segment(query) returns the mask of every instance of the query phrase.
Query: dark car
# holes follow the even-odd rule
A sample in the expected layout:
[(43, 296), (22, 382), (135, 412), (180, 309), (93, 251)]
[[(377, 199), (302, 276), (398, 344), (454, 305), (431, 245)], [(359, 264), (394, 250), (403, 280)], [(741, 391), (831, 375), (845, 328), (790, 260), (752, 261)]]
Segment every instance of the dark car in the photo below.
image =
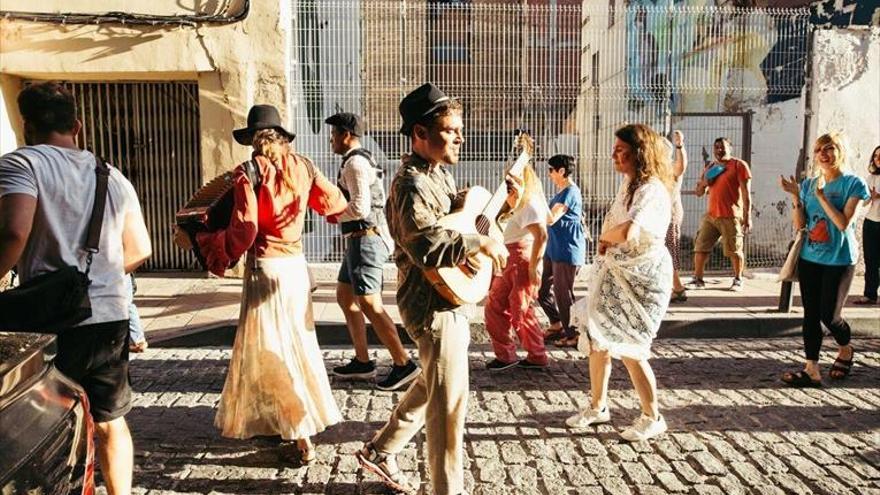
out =
[(52, 364), (56, 349), (54, 336), (41, 334), (0, 332), (0, 494), (66, 494), (71, 493), (90, 495), (94, 494), (94, 425), (90, 416), (87, 397), (81, 387), (59, 372)]

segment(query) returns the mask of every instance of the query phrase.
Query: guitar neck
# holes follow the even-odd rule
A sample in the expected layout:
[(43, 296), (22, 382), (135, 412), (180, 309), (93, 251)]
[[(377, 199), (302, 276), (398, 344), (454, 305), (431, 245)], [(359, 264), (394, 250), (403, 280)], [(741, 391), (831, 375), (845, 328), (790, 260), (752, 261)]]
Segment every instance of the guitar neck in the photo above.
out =
[[(500, 186), (496, 189), (491, 198), (484, 208), (482, 213), (486, 218), (494, 220), (498, 215), (505, 202), (508, 194), (505, 182), (503, 178)], [(521, 178), (524, 169), (530, 160), (530, 156), (527, 152), (522, 152), (512, 166), (505, 172), (505, 178), (508, 173)]]

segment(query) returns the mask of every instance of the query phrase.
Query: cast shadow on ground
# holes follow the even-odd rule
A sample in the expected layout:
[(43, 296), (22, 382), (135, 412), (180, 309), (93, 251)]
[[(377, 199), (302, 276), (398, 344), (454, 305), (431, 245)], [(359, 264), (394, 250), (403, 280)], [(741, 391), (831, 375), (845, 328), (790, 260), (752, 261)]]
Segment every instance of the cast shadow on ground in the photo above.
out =
[[(339, 443), (365, 441), (368, 434), (381, 426), (379, 422), (342, 422), (315, 436), (318, 458), (311, 464), (304, 466), (297, 458), (297, 450), (294, 444), (275, 437), (260, 436), (245, 440), (224, 439), (211, 424), (216, 409), (205, 406), (186, 408), (167, 408), (153, 406), (145, 408), (135, 408), (128, 417), (135, 443), (135, 487), (150, 490), (172, 490), (181, 492), (268, 493), (327, 493), (378, 494), (391, 493), (381, 483), (365, 480), (359, 469), (351, 473), (357, 482), (350, 479), (339, 481), (329, 479), (326, 483), (319, 481), (343, 459), (336, 452)], [(262, 473), (260, 478), (237, 478), (244, 470)], [(163, 429), (145, 429), (140, 424), (165, 424)], [(355, 463), (353, 454), (346, 453), (347, 462)]]
[[(748, 406), (740, 405), (723, 407), (693, 404), (682, 407), (660, 408), (670, 430), (683, 432), (702, 431), (772, 432), (781, 433), (786, 431), (805, 432), (863, 433), (880, 428), (880, 417), (873, 411), (857, 410), (844, 406)], [(572, 410), (564, 412), (534, 413), (515, 426), (537, 428), (559, 428), (579, 436), (591, 436), (596, 428), (570, 429), (565, 425), (565, 419), (576, 411)], [(611, 425), (621, 430), (629, 426), (639, 413), (637, 408), (627, 409), (618, 409), (612, 413)], [(511, 439), (520, 438), (516, 434)]]
[[(753, 358), (748, 359), (725, 357), (699, 358), (669, 358), (659, 357), (651, 360), (661, 389), (693, 390), (714, 389), (748, 390), (753, 389), (789, 389), (779, 378), (784, 372), (799, 369), (799, 363), (781, 359)], [(500, 372), (490, 372), (484, 367), (490, 356), (470, 359), (471, 391), (561, 391), (588, 390), (589, 382), (586, 359), (553, 359), (546, 370), (526, 370), (514, 368)], [(147, 354), (134, 360), (131, 366), (132, 385), (137, 392), (218, 392), (217, 383), (222, 388), (228, 366), (228, 359), (201, 359), (194, 361), (183, 359), (152, 359)], [(843, 380), (824, 379), (826, 389), (868, 389), (876, 387), (876, 368), (857, 362), (850, 376)], [(331, 387), (335, 389), (354, 390), (373, 390), (375, 385), (370, 381), (343, 380), (331, 376)], [(631, 389), (626, 370), (620, 362), (614, 361), (612, 375), (612, 389)], [(345, 363), (343, 359), (325, 360), (327, 370)], [(378, 371), (380, 376), (388, 371), (387, 363), (380, 361)], [(820, 363), (826, 375), (831, 360), (826, 359)]]

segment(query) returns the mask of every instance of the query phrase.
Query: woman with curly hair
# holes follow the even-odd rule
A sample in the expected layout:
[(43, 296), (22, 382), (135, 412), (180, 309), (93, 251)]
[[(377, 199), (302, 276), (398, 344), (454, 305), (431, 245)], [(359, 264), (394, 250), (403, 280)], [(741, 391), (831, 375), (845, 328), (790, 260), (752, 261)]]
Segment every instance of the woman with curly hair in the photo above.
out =
[(870, 198), (865, 180), (848, 170), (842, 136), (836, 132), (819, 136), (814, 145), (814, 173), (799, 185), (794, 177), (780, 179), (781, 189), (791, 194), (794, 205), (792, 218), (795, 229), (806, 229), (806, 236), (798, 261), (798, 279), (804, 313), (802, 329), (806, 361), (803, 370), (783, 373), (782, 381), (795, 388), (822, 386), (819, 364), (820, 351), (823, 338), (823, 326), (828, 329), (838, 346), (838, 354), (829, 372), (829, 378), (842, 379), (850, 374), (853, 363), (853, 350), (850, 326), (841, 315), (853, 278), (858, 255), (858, 244), (855, 236), (854, 217), (860, 202)]
[(599, 241), (598, 254), (589, 274), (589, 288), (586, 314), (575, 314), (584, 329), (578, 348), (589, 356), (591, 404), (565, 421), (569, 426), (580, 428), (611, 421), (608, 406), (608, 387), (612, 358), (622, 359), (640, 400), (642, 413), (621, 435), (626, 441), (642, 441), (666, 432), (667, 426), (658, 409), (656, 380), (649, 362), (650, 348), (668, 306), (672, 289), (672, 261), (665, 244), (667, 228), (671, 220), (671, 190), (673, 181), (668, 150), (661, 136), (648, 126), (636, 124), (618, 128), (612, 156), (615, 169), (625, 177), (604, 220)]

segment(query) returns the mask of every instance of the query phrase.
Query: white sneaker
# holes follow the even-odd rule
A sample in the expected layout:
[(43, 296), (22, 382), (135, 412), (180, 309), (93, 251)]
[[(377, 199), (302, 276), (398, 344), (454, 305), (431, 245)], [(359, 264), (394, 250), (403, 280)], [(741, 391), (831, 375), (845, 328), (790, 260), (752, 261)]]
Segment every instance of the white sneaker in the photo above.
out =
[(742, 292), (743, 290), (743, 283), (741, 279), (739, 278), (734, 278), (731, 285), (730, 290), (731, 291), (738, 292)]
[(583, 409), (583, 410), (572, 416), (566, 419), (566, 423), (569, 427), (576, 428), (585, 428), (591, 425), (596, 424), (606, 423), (610, 421), (610, 413), (607, 406), (599, 411), (593, 409), (588, 406)]
[(632, 425), (621, 433), (621, 437), (626, 440), (632, 442), (643, 441), (657, 436), (667, 431), (668, 428), (665, 420), (661, 415), (656, 421), (649, 416), (642, 414)]

